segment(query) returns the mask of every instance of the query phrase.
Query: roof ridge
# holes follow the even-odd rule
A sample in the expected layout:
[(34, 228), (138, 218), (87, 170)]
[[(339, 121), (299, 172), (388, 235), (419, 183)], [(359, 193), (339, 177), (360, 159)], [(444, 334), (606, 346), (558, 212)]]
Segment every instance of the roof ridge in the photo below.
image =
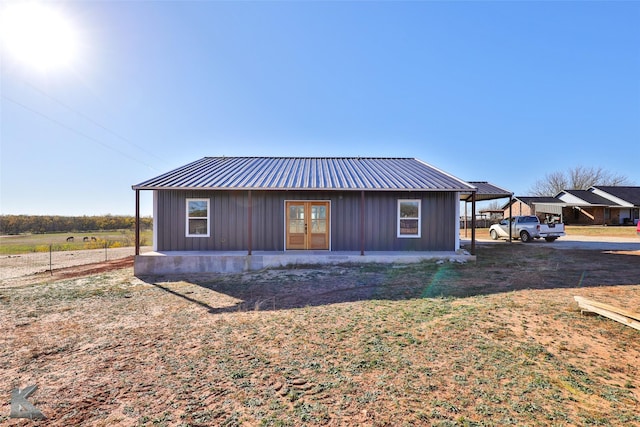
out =
[(414, 157), (410, 157), (394, 156), (389, 157), (381, 156), (206, 156), (203, 158), (230, 159), (399, 159), (418, 160)]

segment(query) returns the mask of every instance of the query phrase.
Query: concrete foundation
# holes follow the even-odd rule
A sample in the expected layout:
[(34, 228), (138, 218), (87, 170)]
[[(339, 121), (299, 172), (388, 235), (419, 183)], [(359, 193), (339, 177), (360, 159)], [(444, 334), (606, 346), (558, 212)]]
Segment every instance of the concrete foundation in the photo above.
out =
[(136, 256), (134, 267), (134, 275), (178, 274), (199, 273), (234, 273), (271, 268), (325, 264), (369, 263), (415, 263), (427, 260), (442, 260), (448, 262), (475, 262), (476, 258), (465, 251), (451, 252), (369, 252), (361, 256), (359, 252), (299, 251), (288, 251), (284, 252), (257, 252), (248, 256), (246, 252), (149, 252)]

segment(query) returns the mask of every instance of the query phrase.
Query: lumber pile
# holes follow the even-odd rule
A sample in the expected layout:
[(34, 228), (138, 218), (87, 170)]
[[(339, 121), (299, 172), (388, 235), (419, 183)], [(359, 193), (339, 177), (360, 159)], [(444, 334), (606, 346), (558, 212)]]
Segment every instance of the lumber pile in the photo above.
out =
[(583, 311), (593, 312), (633, 328), (640, 330), (640, 314), (628, 310), (578, 296), (573, 297)]

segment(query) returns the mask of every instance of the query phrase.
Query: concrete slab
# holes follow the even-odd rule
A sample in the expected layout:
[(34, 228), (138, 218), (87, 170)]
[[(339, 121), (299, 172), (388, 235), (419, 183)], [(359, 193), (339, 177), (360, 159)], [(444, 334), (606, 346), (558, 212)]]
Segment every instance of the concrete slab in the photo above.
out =
[(271, 252), (260, 251), (248, 256), (246, 252), (203, 252), (195, 251), (149, 252), (136, 256), (134, 266), (134, 275), (177, 274), (200, 273), (236, 273), (246, 271), (286, 267), (325, 264), (372, 263), (415, 263), (427, 260), (442, 260), (446, 262), (475, 262), (476, 257), (462, 250), (457, 252), (368, 252), (363, 255), (357, 252), (301, 251)]

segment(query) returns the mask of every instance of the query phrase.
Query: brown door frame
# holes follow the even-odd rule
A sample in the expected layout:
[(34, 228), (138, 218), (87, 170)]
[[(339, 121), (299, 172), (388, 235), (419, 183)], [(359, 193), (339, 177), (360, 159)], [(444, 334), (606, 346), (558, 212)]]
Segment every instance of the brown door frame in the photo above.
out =
[(327, 249), (315, 249), (318, 250), (327, 250), (331, 251), (331, 200), (313, 199), (306, 199), (302, 200), (284, 200), (284, 250), (314, 250), (309, 247), (310, 245), (309, 239), (311, 235), (311, 224), (305, 222), (305, 239), (304, 248), (291, 249), (288, 247), (289, 227), (289, 204), (304, 204), (306, 209), (308, 206), (310, 208), (313, 203), (324, 204), (327, 206), (327, 229), (326, 233), (327, 239)]

